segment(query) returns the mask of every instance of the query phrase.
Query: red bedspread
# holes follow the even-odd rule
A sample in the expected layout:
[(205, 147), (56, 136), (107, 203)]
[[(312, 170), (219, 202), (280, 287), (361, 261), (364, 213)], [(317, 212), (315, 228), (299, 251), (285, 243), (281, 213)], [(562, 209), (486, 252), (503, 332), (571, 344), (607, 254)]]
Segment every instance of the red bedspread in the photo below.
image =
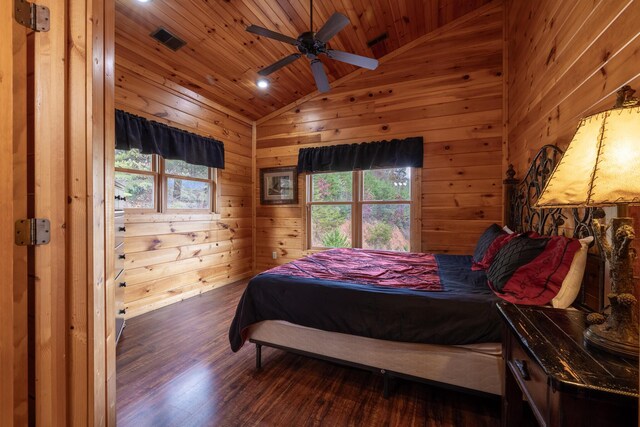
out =
[(308, 256), (274, 268), (264, 273), (364, 284), (430, 291), (442, 291), (437, 262), (434, 255), (429, 254), (394, 252), (358, 249), (332, 249)]

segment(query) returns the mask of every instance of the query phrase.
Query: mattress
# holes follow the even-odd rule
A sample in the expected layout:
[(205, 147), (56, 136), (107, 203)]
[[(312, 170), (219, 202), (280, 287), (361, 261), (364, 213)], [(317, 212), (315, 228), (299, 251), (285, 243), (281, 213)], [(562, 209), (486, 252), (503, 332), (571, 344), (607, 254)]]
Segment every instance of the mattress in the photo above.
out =
[[(451, 345), (491, 342), (499, 342), (501, 338), (501, 323), (495, 305), (498, 299), (489, 288), (484, 272), (471, 270), (471, 256), (406, 254), (410, 259), (405, 263), (400, 260), (397, 267), (375, 265), (376, 259), (382, 257), (379, 253), (363, 262), (353, 262), (354, 278), (343, 281), (327, 280), (324, 270), (334, 270), (330, 255), (340, 256), (337, 265), (344, 265), (344, 259), (363, 258), (364, 250), (338, 250), (292, 262), (287, 268), (290, 273), (294, 269), (310, 271), (315, 263), (324, 274), (308, 275), (284, 274), (281, 268), (272, 269), (253, 278), (249, 283), (239, 303), (229, 334), (232, 351), (237, 351), (244, 343), (249, 325), (265, 320), (284, 320), (294, 324), (321, 330), (389, 341)], [(414, 288), (415, 278), (405, 279), (416, 272), (406, 266), (416, 262), (416, 256), (423, 256), (436, 272), (427, 271), (423, 278), (434, 291)], [(394, 286), (375, 284), (380, 271), (391, 271), (399, 278), (393, 280)], [(369, 279), (362, 277), (371, 272)], [(435, 260), (432, 264), (429, 257)]]

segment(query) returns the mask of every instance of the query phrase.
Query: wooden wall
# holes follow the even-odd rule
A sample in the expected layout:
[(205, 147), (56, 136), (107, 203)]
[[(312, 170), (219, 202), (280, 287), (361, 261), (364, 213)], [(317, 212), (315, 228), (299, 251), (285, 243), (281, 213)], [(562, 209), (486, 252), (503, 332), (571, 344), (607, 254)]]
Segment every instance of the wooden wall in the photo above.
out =
[[(506, 162), (514, 164), (518, 173), (523, 175), (526, 167), (539, 148), (546, 144), (555, 144), (565, 149), (570, 141), (581, 117), (612, 107), (615, 101), (615, 92), (626, 83), (640, 92), (640, 39), (638, 31), (638, 20), (640, 16), (640, 0), (608, 1), (603, 0), (564, 2), (549, 0), (530, 2), (507, 0), (505, 21), (507, 38), (505, 53), (507, 60), (506, 78), (508, 83), (505, 118), (508, 131)], [(636, 275), (640, 270), (640, 266), (636, 266)], [(640, 217), (636, 211), (633, 216)]]
[(125, 273), (127, 284), (125, 295), (126, 317), (135, 316), (247, 277), (252, 273), (252, 241), (251, 166), (252, 122), (240, 116), (221, 111), (216, 104), (187, 89), (139, 67), (116, 52), (116, 107), (141, 116), (223, 141), (225, 145), (226, 167), (218, 172), (219, 210), (215, 215), (126, 214), (125, 260)]
[(546, 144), (555, 144), (566, 149), (581, 117), (614, 106), (616, 91), (627, 82), (640, 91), (640, 38), (638, 34), (638, 19), (640, 15), (640, 0), (611, 1), (597, 0), (563, 2), (548, 0), (529, 2), (507, 0), (506, 26), (508, 35), (506, 44), (508, 95), (507, 99), (508, 139), (507, 160), (515, 165), (520, 175), (540, 147)]
[[(424, 168), (422, 172), (422, 251), (433, 252), (471, 253), (480, 234), (491, 222), (501, 222), (502, 100), (502, 49), (503, 13), (501, 2), (493, 2), (429, 34), (383, 58), (377, 70), (364, 72), (335, 84), (329, 93), (302, 100), (278, 114), (257, 122), (257, 168), (296, 165), (298, 148), (418, 136), (423, 136), (425, 143)], [(303, 191), (298, 206), (256, 206), (256, 258), (258, 271), (304, 255)], [(270, 259), (272, 251), (278, 251), (278, 260)]]

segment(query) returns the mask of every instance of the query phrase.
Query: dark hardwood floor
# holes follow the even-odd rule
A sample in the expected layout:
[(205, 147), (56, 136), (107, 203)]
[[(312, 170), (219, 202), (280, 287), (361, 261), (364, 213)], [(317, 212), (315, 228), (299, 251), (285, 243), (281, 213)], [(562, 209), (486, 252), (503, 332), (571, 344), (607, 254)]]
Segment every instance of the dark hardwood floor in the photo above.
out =
[(382, 377), (369, 372), (286, 353), (275, 349), (263, 348), (263, 370), (256, 371), (254, 365), (255, 346), (247, 344), (236, 354), (230, 350), (227, 337), (229, 325), (246, 282), (230, 285), (129, 320), (117, 349), (117, 419), (119, 427), (168, 426), (421, 426), (498, 426), (500, 422), (500, 403), (498, 399), (484, 398), (417, 383), (398, 381), (392, 396), (386, 400), (382, 394), (383, 384)]

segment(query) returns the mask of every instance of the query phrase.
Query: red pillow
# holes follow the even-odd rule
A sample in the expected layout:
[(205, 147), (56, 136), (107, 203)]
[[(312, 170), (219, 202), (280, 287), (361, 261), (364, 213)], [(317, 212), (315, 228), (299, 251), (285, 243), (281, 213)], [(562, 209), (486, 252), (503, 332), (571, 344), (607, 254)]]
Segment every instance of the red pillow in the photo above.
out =
[[(496, 238), (489, 246), (480, 262), (473, 262), (471, 269), (474, 271), (482, 270), (486, 270), (490, 267), (493, 262), (498, 251), (510, 241), (515, 238), (523, 234), (520, 233), (510, 233), (512, 234), (501, 235)], [(533, 238), (541, 236), (535, 232), (531, 231), (524, 234), (527, 236)]]
[(512, 303), (530, 305), (543, 305), (548, 303), (557, 295), (568, 272), (575, 253), (580, 249), (581, 245), (577, 239), (572, 239), (562, 236), (552, 236), (548, 242), (543, 252), (532, 261), (516, 270), (505, 285), (501, 293), (495, 292), (499, 297)]

